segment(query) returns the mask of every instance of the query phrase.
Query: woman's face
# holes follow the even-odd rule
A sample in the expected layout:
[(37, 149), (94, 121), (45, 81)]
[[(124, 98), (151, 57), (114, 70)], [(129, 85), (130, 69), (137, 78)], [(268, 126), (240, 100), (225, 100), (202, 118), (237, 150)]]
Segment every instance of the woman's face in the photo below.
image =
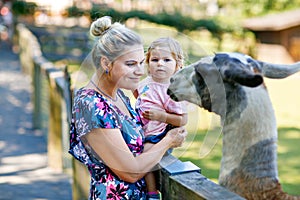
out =
[(136, 45), (124, 51), (124, 54), (119, 57), (115, 60), (114, 60), (112, 64), (112, 68), (110, 73), (111, 79), (116, 86), (118, 88), (122, 88), (130, 90), (132, 90), (136, 89), (140, 80), (140, 79), (144, 74), (144, 61), (145, 59), (143, 47), (142, 45)]
[(171, 76), (175, 73), (176, 69), (176, 61), (170, 51), (169, 48), (165, 47), (156, 47), (155, 49), (151, 50), (149, 60), (149, 71), (153, 80), (157, 82), (166, 83), (168, 83)]

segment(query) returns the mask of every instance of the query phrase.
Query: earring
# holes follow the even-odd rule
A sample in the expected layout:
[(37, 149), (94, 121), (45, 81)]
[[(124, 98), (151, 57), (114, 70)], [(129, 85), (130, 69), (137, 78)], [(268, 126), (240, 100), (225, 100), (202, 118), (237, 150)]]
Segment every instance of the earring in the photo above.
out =
[(109, 72), (107, 68), (105, 71), (106, 74), (109, 74), (107, 73)]

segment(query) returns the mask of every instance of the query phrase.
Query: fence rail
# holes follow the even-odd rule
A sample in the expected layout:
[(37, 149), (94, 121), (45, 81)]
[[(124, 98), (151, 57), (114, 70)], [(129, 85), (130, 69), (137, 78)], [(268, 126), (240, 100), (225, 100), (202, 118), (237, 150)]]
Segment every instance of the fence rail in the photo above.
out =
[[(32, 99), (34, 107), (33, 116), (33, 124), (36, 129), (41, 129), (48, 143), (48, 160), (49, 166), (56, 169), (63, 170), (72, 175), (73, 185), (73, 200), (88, 199), (89, 183), (90, 178), (86, 167), (74, 159), (67, 153), (69, 146), (69, 126), (71, 102), (70, 78), (66, 70), (58, 69), (55, 65), (47, 60), (43, 55), (37, 39), (24, 25), (18, 23), (17, 27), (18, 37), (18, 41), (20, 49), (20, 61), (24, 73), (29, 74), (32, 78), (32, 82), (33, 92)], [(171, 155), (164, 157), (159, 164), (158, 178), (160, 189), (162, 192), (163, 199), (170, 200), (176, 200), (219, 199), (217, 200), (226, 199), (237, 200), (242, 198), (211, 181), (201, 174), (200, 169), (191, 162), (182, 162)]]

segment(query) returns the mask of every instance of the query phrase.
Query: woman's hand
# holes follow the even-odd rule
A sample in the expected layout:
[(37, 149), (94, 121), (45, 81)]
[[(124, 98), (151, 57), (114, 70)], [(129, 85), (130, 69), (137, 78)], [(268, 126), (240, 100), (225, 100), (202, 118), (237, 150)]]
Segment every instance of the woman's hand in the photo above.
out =
[(174, 148), (182, 146), (182, 145), (184, 142), (187, 135), (187, 131), (186, 131), (185, 127), (178, 127), (180, 128), (175, 128), (170, 130), (165, 137), (167, 139), (171, 141), (170, 144), (171, 145), (170, 148)]

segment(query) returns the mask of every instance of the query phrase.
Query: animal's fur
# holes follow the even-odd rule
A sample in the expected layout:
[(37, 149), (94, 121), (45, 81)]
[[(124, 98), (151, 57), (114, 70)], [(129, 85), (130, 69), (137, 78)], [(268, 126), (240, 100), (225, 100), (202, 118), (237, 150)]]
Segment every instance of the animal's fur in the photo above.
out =
[(184, 100), (189, 101), (221, 116), (221, 122), (223, 126), (223, 150), (219, 179), (219, 184), (248, 199), (262, 200), (279, 199), (296, 199), (300, 200), (300, 197), (293, 197), (283, 192), (278, 180), (277, 159), (277, 128), (275, 114), (266, 88), (263, 82), (263, 76), (274, 78), (284, 78), (300, 70), (300, 63), (296, 63), (290, 66), (276, 65), (265, 63), (255, 60), (248, 56), (234, 53), (225, 53), (207, 57), (177, 72), (172, 78), (168, 93), (173, 99), (179, 101)]

